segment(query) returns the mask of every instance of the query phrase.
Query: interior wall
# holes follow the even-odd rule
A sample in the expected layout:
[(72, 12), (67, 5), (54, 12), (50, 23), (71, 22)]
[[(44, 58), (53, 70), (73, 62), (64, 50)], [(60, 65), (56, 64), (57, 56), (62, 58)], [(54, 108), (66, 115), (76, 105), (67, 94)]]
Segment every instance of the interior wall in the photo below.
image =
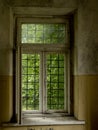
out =
[[(84, 116), (86, 120), (86, 128), (87, 130), (91, 130), (98, 129), (97, 121), (98, 119), (98, 106), (97, 104), (98, 100), (97, 96), (98, 88), (98, 23), (98, 7), (97, 9), (98, 1), (96, 0), (79, 0), (78, 9), (78, 21), (77, 25), (78, 29), (77, 45), (78, 49), (78, 55), (77, 59), (78, 65), (78, 71), (75, 77), (77, 85), (74, 86), (76, 87), (77, 86), (78, 96), (79, 100), (78, 101), (79, 106), (77, 112), (78, 113), (80, 112), (82, 114), (79, 114), (76, 116), (80, 119)], [(82, 113), (81, 111), (82, 109)]]
[(6, 1), (0, 0), (0, 123), (3, 122), (7, 121), (10, 119), (8, 118), (12, 116), (12, 103), (11, 105), (12, 101), (12, 47), (10, 43), (10, 15), (9, 10), (10, 10), (9, 6), (4, 2)]
[[(26, 0), (0, 0), (0, 62), (0, 110), (1, 114), (0, 115), (0, 122), (7, 122), (11, 119), (12, 115), (12, 76), (13, 78), (12, 69), (12, 58), (13, 40), (11, 40), (12, 36), (11, 27), (11, 22), (10, 9), (12, 8), (18, 12), (19, 11), (22, 13), (27, 11), (28, 10), (24, 10), (28, 5), (32, 11), (33, 13), (35, 9), (39, 14), (43, 10), (43, 6), (47, 11), (46, 13), (55, 8), (54, 13), (55, 15), (58, 11), (59, 14), (66, 14), (76, 10), (75, 27), (75, 36), (74, 51), (75, 49), (74, 66), (75, 69), (74, 74), (74, 114), (77, 119), (82, 120), (86, 120), (86, 124), (85, 125), (63, 126), (52, 126), (56, 130), (60, 129), (65, 130), (63, 129), (70, 130), (91, 130), (98, 129), (97, 121), (98, 117), (98, 106), (97, 104), (98, 100), (97, 96), (98, 88), (98, 38), (98, 7), (97, 9), (98, 1), (96, 0), (59, 0), (61, 1), (55, 0), (42, 0), (32, 0), (34, 1)], [(10, 128), (6, 127), (1, 129), (27, 129), (27, 127), (18, 127)], [(40, 11), (36, 10), (36, 8), (42, 9)], [(21, 11), (20, 7), (25, 7)], [(36, 128), (40, 130), (40, 126)], [(44, 130), (47, 127), (43, 127)], [(18, 8), (19, 10), (16, 9)]]

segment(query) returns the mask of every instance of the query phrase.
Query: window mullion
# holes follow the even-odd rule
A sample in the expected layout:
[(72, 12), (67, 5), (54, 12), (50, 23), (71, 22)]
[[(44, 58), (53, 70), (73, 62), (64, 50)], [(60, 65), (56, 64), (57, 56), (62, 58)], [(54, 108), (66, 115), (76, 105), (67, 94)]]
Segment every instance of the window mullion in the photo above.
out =
[(39, 87), (40, 85), (39, 90), (39, 111), (42, 112), (43, 110), (42, 106), (43, 108), (43, 53), (41, 53), (40, 56), (40, 73), (39, 77), (40, 75), (39, 80), (40, 78)]

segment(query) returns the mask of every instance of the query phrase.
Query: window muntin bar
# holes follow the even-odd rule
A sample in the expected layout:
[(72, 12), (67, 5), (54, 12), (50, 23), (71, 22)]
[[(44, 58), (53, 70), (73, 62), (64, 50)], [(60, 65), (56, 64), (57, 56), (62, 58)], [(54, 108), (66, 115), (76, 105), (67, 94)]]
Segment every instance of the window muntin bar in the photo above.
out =
[(39, 70), (40, 62), (40, 58), (39, 54), (22, 54), (22, 110), (39, 110)]
[(65, 24), (22, 24), (21, 29), (21, 43), (27, 43), (38, 44), (36, 43), (44, 44), (42, 43), (47, 44), (57, 44), (57, 43), (61, 44), (63, 43), (64, 45), (65, 41)]

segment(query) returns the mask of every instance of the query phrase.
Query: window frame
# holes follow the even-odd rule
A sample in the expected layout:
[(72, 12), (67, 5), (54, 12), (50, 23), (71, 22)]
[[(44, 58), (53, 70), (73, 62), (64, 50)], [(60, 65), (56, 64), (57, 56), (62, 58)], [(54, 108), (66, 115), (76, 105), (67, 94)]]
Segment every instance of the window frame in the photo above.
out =
[[(16, 110), (18, 114), (18, 119), (20, 123), (21, 121), (21, 117), (26, 113), (31, 113), (32, 115), (32, 111), (29, 110), (28, 112), (23, 112), (22, 114), (21, 109), (21, 56), (22, 52), (26, 52), (27, 53), (29, 49), (29, 53), (35, 53), (40, 51), (38, 50), (45, 51), (46, 51), (48, 46), (50, 46), (50, 45), (48, 45), (44, 44), (42, 48), (41, 45), (43, 44), (32, 44), (28, 43), (23, 44), (23, 42), (21, 45), (21, 34), (20, 27), (22, 23), (40, 23), (38, 24), (45, 23), (49, 23), (47, 24), (54, 23), (63, 23), (65, 24), (66, 22), (66, 39), (65, 44), (57, 44), (51, 45), (52, 46), (48, 49), (50, 49), (50, 52), (54, 52), (54, 48), (56, 45), (55, 52), (57, 51), (58, 52), (62, 52), (66, 53), (66, 58), (67, 56), (66, 60), (67, 66), (66, 65), (67, 70), (66, 68), (67, 76), (68, 76), (66, 80), (67, 81), (66, 84), (68, 93), (67, 97), (68, 107), (67, 105), (68, 111), (67, 109), (66, 115), (70, 115), (71, 111), (70, 105), (71, 101), (70, 102), (71, 97), (71, 93), (70, 92), (71, 88), (70, 83), (70, 50), (69, 29), (69, 23), (68, 18), (67, 20), (64, 16), (60, 17), (55, 16), (57, 17), (50, 16), (52, 17), (40, 17), (28, 18), (20, 17), (22, 18), (17, 18), (16, 26), (18, 28), (16, 29), (17, 33), (16, 36), (17, 34), (16, 50), (17, 50), (16, 53), (16, 87), (17, 85), (16, 92), (16, 98), (17, 96), (16, 100), (17, 104), (16, 105)], [(33, 46), (33, 49), (31, 49), (31, 46)], [(60, 51), (61, 50), (63, 51)], [(35, 112), (36, 114), (36, 111)]]

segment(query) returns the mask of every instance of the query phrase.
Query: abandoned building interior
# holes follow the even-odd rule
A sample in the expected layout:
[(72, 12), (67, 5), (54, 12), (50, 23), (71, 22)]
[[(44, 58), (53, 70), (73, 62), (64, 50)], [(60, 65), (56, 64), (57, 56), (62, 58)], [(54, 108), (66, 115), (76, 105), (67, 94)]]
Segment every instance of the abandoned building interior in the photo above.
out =
[(0, 0), (0, 130), (98, 130), (98, 1), (96, 0)]

